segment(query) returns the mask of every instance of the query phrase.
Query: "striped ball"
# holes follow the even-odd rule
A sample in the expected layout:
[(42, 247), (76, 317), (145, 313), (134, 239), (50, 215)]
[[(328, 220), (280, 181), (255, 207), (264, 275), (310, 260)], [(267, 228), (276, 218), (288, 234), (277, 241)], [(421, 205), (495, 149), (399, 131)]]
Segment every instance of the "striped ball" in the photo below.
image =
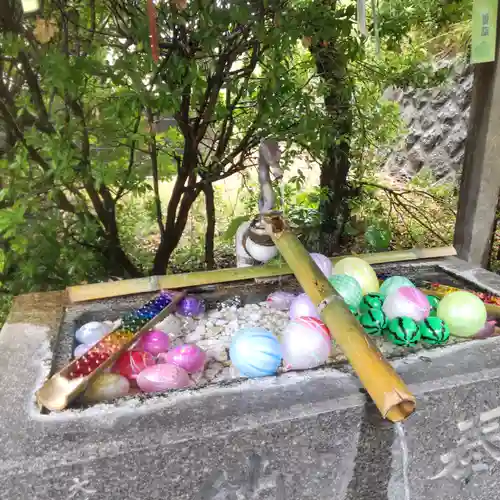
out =
[(230, 348), (229, 354), (232, 362), (240, 372), (244, 376), (252, 378), (257, 377), (267, 376), (275, 374), (281, 362), (282, 354), (280, 343), (275, 335), (266, 329), (258, 327), (247, 327), (239, 330), (233, 338)]
[(396, 345), (409, 347), (414, 345), (421, 339), (421, 335), (418, 324), (413, 319), (406, 317), (397, 317), (389, 321), (386, 331), (387, 339)]
[(435, 296), (427, 295), (427, 299), (431, 307), (430, 314), (430, 316), (436, 316), (437, 307), (438, 307), (440, 300), (439, 298)]
[(386, 327), (387, 323), (387, 319), (385, 315), (382, 310), (374, 308), (376, 309), (370, 309), (362, 314), (359, 318), (359, 320), (365, 331), (369, 335), (374, 336), (378, 336), (382, 335), (382, 330)]
[(381, 309), (383, 305), (384, 300), (384, 296), (382, 294), (373, 292), (374, 293), (365, 294), (361, 301), (359, 308), (361, 312), (365, 312), (371, 309)]
[(428, 344), (433, 345), (438, 345), (446, 343), (449, 338), (450, 334), (449, 328), (444, 321), (437, 317), (428, 317), (419, 323), (419, 328), (421, 336), (422, 341)]

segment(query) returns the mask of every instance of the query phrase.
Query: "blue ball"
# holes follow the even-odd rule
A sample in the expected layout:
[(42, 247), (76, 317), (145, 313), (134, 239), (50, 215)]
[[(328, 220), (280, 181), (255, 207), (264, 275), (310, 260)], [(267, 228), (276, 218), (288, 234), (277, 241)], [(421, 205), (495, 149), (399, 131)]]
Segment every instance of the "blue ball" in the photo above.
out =
[(247, 327), (239, 330), (235, 335), (232, 341), (229, 352), (231, 361), (238, 369), (242, 375), (250, 378), (266, 376), (275, 374), (281, 362), (282, 356), (281, 346), (276, 336), (266, 329), (258, 327)]

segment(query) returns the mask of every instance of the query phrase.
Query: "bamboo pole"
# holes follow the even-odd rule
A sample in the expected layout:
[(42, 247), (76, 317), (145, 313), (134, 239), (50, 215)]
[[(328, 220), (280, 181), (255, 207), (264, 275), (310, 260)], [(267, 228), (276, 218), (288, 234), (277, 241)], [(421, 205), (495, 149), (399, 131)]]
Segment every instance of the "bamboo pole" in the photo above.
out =
[(263, 216), (267, 232), (272, 238), (282, 255), (293, 271), (298, 281), (319, 311), (322, 319), (331, 332), (332, 336), (344, 353), (362, 383), (379, 409), (383, 417), (395, 422), (404, 420), (415, 410), (416, 400), (402, 380), (365, 332), (344, 302), (314, 262), (307, 251), (290, 229), (280, 212), (269, 212)]
[[(67, 291), (70, 303), (75, 303), (141, 293), (153, 292), (163, 289), (182, 289), (197, 286), (248, 280), (253, 279), (278, 277), (292, 274), (291, 268), (287, 264), (279, 266), (260, 266), (240, 268), (232, 268), (210, 271), (205, 271), (125, 280), (67, 287)], [(456, 255), (456, 250), (452, 247), (443, 247), (439, 248), (417, 249), (385, 252), (357, 255), (370, 264), (378, 264), (440, 258)], [(334, 264), (346, 256), (335, 257), (330, 259)]]

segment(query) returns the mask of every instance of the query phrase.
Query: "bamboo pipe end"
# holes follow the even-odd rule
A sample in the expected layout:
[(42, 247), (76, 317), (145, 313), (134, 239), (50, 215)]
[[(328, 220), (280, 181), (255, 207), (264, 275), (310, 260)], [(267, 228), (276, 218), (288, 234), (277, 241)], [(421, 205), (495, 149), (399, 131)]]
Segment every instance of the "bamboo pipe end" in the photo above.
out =
[(414, 411), (416, 407), (416, 402), (414, 397), (409, 394), (400, 392), (397, 388), (392, 393), (388, 395), (384, 400), (383, 408), (380, 408), (382, 415), (389, 420), (393, 422), (399, 422), (404, 420), (410, 416)]

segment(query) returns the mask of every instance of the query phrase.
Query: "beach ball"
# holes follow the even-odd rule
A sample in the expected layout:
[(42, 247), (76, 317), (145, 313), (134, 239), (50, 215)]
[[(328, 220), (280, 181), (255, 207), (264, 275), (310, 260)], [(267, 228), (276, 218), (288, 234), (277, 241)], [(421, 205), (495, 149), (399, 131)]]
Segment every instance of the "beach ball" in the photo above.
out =
[(170, 340), (168, 335), (162, 331), (158, 330), (151, 330), (151, 331), (144, 333), (139, 340), (134, 350), (140, 350), (148, 352), (154, 355), (158, 355), (159, 353), (168, 351)]
[(436, 316), (437, 310), (440, 300), (438, 297), (430, 295), (427, 295), (427, 299), (431, 307), (430, 314), (430, 316)]
[(179, 366), (189, 373), (194, 373), (203, 370), (207, 357), (205, 352), (201, 348), (194, 344), (182, 344), (165, 353), (161, 353), (157, 358), (158, 363), (167, 363)]
[(441, 319), (437, 317), (432, 317), (430, 316), (419, 323), (419, 327), (421, 336), (421, 340), (425, 343), (431, 345), (438, 345), (446, 343), (449, 338), (450, 332), (448, 327), (445, 322)]
[(90, 344), (92, 345), (96, 343), (100, 340), (106, 335), (112, 331), (112, 327), (103, 323), (94, 321), (83, 324), (75, 333), (75, 336), (77, 341), (83, 344)]
[(470, 337), (477, 333), (485, 324), (487, 317), (486, 307), (482, 301), (472, 293), (464, 291), (457, 291), (446, 295), (440, 302), (437, 309), (437, 317), (441, 318), (448, 326), (452, 335), (463, 337)]
[(120, 356), (113, 366), (113, 372), (118, 373), (130, 380), (135, 380), (141, 371), (150, 366), (155, 365), (155, 359), (151, 353), (142, 351), (127, 351)]
[(389, 295), (398, 289), (402, 287), (412, 287), (416, 286), (407, 278), (402, 276), (393, 276), (386, 279), (380, 286), (380, 292), (384, 297)]
[(182, 368), (178, 366), (169, 364), (159, 364), (145, 368), (139, 373), (136, 379), (136, 382), (139, 388), (144, 392), (160, 392), (172, 389), (176, 389), (188, 387), (192, 385), (191, 380), (187, 372)]
[(310, 255), (313, 260), (322, 272), (327, 278), (331, 276), (333, 267), (332, 263), (330, 259), (324, 255), (319, 253), (310, 253)]
[(289, 313), (290, 319), (294, 320), (298, 317), (305, 316), (311, 317), (320, 318), (320, 316), (315, 306), (307, 294), (303, 293), (295, 298), (291, 303)]
[(387, 325), (387, 317), (381, 309), (374, 308), (376, 309), (370, 309), (362, 314), (358, 319), (360, 323), (363, 327), (366, 333), (371, 336), (380, 336)]
[(275, 374), (281, 362), (282, 356), (282, 351), (281, 346), (277, 338), (272, 332), (260, 327), (247, 327), (239, 330), (233, 337), (229, 352), (231, 361), (236, 368), (240, 371), (243, 376), (250, 377), (258, 377), (267, 376)]
[(418, 324), (413, 319), (406, 317), (398, 317), (400, 318), (395, 318), (389, 321), (385, 331), (387, 339), (396, 345), (408, 347), (413, 346), (421, 340), (421, 333)]
[(374, 292), (378, 292), (379, 288), (379, 282), (376, 274), (372, 267), (364, 260), (356, 257), (346, 257), (336, 263), (333, 269), (333, 274), (346, 274), (356, 279), (361, 286), (363, 295)]
[(292, 302), (297, 295), (289, 292), (280, 291), (276, 291), (271, 293), (266, 299), (266, 303), (269, 308), (279, 310), (289, 310)]
[(94, 378), (82, 396), (85, 402), (100, 402), (114, 399), (125, 396), (129, 393), (130, 387), (130, 383), (128, 379), (116, 373), (101, 373)]
[(410, 318), (416, 321), (420, 321), (429, 316), (430, 310), (430, 305), (425, 294), (413, 286), (409, 287), (404, 286), (397, 289), (388, 296), (385, 300), (382, 309), (388, 318), (390, 320), (397, 317), (405, 317)]
[(362, 312), (365, 312), (371, 309), (381, 309), (385, 298), (381, 293), (373, 292), (374, 293), (369, 293), (363, 296), (358, 309)]
[(282, 342), (283, 357), (286, 368), (297, 369), (306, 369), (316, 367), (326, 362), (331, 351), (332, 343), (328, 328), (321, 321), (314, 317), (299, 317), (289, 323), (284, 330), (281, 338)]
[(344, 274), (336, 274), (329, 277), (328, 280), (333, 287), (337, 292), (341, 296), (348, 306), (358, 308), (362, 298), (362, 292), (361, 287), (355, 278)]

